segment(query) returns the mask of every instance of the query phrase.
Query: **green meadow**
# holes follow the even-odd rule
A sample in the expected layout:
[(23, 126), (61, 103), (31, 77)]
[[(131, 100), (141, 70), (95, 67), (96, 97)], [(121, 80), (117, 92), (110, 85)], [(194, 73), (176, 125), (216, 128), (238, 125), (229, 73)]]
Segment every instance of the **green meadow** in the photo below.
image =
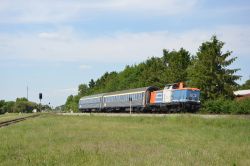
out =
[(194, 117), (189, 115), (165, 117), (119, 117), (85, 116), (66, 116), (58, 115), (44, 114), (38, 117), (30, 119), (7, 127), (0, 128), (0, 165), (58, 165), (136, 165), (198, 165), (250, 165), (250, 119), (239, 116), (232, 116), (220, 118), (210, 118)]

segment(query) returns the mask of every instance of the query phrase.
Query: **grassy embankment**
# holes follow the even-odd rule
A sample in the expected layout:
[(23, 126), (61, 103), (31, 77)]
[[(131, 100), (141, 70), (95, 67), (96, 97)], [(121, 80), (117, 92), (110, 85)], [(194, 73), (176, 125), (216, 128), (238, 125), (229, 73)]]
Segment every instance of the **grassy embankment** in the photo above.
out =
[(0, 136), (1, 140), (0, 147), (0, 161), (1, 165), (100, 165), (235, 165), (250, 165), (250, 119), (244, 119), (236, 117), (208, 119), (197, 117), (184, 116), (170, 117), (106, 117), (64, 116), (42, 115), (42, 116), (19, 123), (8, 127), (0, 128)]
[(31, 114), (24, 113), (18, 114), (20, 113), (8, 113), (6, 114), (1, 114), (0, 117), (0, 122), (6, 121), (18, 118), (27, 117), (25, 116), (30, 116)]

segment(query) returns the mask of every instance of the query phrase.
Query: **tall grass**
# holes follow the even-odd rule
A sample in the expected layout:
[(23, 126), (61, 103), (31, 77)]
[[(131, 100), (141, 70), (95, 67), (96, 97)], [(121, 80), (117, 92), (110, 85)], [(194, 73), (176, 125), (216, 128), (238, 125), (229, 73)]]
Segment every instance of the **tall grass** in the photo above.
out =
[(250, 152), (250, 120), (234, 117), (214, 119), (205, 119), (197, 117), (186, 116), (170, 117), (98, 117), (94, 116), (86, 117), (44, 115), (40, 117), (32, 119), (4, 128), (0, 128), (0, 136), (1, 140), (0, 147), (0, 165), (235, 165), (250, 165), (249, 150)]

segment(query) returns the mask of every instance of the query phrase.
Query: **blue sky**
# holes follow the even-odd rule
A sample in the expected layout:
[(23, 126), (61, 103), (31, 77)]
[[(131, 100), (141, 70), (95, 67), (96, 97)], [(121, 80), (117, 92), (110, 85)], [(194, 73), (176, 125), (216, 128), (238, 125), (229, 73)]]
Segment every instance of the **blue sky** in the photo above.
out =
[(202, 42), (209, 40), (212, 35), (216, 34), (220, 40), (225, 41), (224, 51), (228, 50), (233, 51), (233, 56), (238, 56), (237, 61), (230, 67), (242, 69), (237, 73), (243, 77), (238, 83), (242, 83), (250, 77), (250, 18), (250, 1), (244, 0), (160, 0), (76, 0), (0, 0), (0, 73), (1, 77), (0, 86), (0, 99), (11, 100), (26, 96), (26, 87), (29, 86), (29, 99), (38, 103), (38, 92), (44, 93), (43, 104), (51, 103), (54, 107), (65, 103), (67, 96), (77, 93), (77, 88), (80, 83), (88, 83), (91, 78), (95, 79), (101, 76), (105, 71), (121, 71), (125, 66), (138, 63), (152, 56), (161, 56), (163, 47), (170, 50), (183, 47), (194, 54)]

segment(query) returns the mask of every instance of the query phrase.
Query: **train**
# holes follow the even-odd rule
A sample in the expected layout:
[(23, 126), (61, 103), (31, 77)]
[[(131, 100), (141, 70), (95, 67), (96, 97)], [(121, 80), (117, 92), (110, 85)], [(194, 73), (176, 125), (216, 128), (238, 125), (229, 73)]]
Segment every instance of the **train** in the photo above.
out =
[(195, 112), (201, 107), (200, 98), (200, 89), (194, 88), (185, 87), (185, 85), (182, 81), (178, 83), (168, 84), (162, 89), (153, 86), (119, 91), (99, 94), (87, 96), (80, 98), (79, 103), (79, 111), (82, 112), (125, 112), (158, 113)]

